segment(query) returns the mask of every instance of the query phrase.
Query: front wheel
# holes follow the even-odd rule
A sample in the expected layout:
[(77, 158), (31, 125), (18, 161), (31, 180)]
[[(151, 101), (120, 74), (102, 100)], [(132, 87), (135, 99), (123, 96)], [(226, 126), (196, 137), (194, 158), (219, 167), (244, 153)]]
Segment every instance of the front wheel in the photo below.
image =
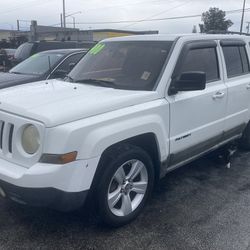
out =
[(140, 213), (153, 189), (154, 177), (154, 168), (151, 159), (145, 151), (135, 146), (125, 145), (118, 149), (110, 152), (109, 159), (102, 167), (104, 172), (102, 176), (97, 190), (99, 210), (101, 217), (106, 224), (117, 227), (126, 224), (136, 218)]

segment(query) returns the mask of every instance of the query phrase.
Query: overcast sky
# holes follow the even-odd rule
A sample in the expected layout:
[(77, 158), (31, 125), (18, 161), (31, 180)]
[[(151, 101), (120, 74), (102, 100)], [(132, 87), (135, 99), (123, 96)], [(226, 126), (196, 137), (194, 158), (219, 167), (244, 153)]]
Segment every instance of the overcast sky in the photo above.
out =
[[(69, 14), (80, 11), (82, 13), (74, 15), (77, 23), (87, 23), (85, 24), (77, 24), (77, 27), (82, 29), (111, 28), (133, 30), (158, 30), (162, 33), (191, 33), (193, 25), (198, 25), (200, 22), (200, 17), (186, 19), (143, 22), (136, 22), (104, 24), (93, 24), (97, 22), (136, 21), (140, 20), (181, 16), (200, 14), (212, 7), (218, 7), (226, 11), (241, 9), (243, 4), (243, 0), (66, 0), (66, 12)], [(0, 0), (0, 28), (4, 28), (9, 29), (16, 28), (16, 19), (27, 20), (37, 20), (39, 25), (55, 25), (60, 23), (60, 14), (62, 11), (62, 0)], [(240, 26), (241, 12), (227, 15), (234, 23), (230, 30), (238, 31)], [(29, 25), (29, 22), (21, 22), (21, 28), (26, 30)], [(67, 17), (68, 27), (72, 27), (72, 17)], [(250, 11), (246, 12), (245, 21), (250, 21)], [(247, 0), (246, 8), (250, 8), (250, 0)], [(246, 27), (246, 23), (244, 23), (244, 28)]]

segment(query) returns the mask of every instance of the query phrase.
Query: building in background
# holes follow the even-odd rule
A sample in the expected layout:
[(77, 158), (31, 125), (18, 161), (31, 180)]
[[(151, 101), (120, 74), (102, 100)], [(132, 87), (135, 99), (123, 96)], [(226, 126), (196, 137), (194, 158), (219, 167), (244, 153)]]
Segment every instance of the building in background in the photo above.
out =
[(36, 21), (31, 21), (30, 31), (10, 30), (0, 30), (0, 41), (7, 41), (9, 42), (13, 40), (17, 39), (21, 41), (39, 41), (43, 40), (50, 41), (77, 41), (94, 42), (98, 42), (103, 39), (122, 36), (135, 35), (154, 34), (158, 34), (158, 31), (131, 31), (112, 29), (98, 29), (82, 30), (75, 28), (69, 28), (46, 26), (38, 25)]
[(160, 32), (156, 31), (128, 31), (124, 30), (110, 29), (93, 29), (95, 30), (90, 30), (92, 33), (92, 37), (93, 41), (97, 41), (97, 42), (107, 38), (119, 37), (123, 36), (136, 35), (155, 34), (157, 34)]
[(37, 25), (37, 21), (32, 21), (30, 31), (30, 40), (34, 41), (37, 40), (63, 41), (81, 41), (98, 42), (103, 39), (122, 36), (135, 35), (154, 34), (158, 34), (158, 31), (131, 31), (111, 29), (103, 29), (83, 30), (72, 28), (54, 27)]
[(13, 30), (10, 30), (0, 29), (0, 48), (16, 48), (21, 44), (27, 41), (28, 41), (29, 32)]
[(62, 41), (62, 40), (69, 41), (83, 41), (98, 42), (104, 39), (108, 38), (124, 36), (135, 35), (154, 34), (158, 34), (158, 31), (130, 31), (111, 29), (104, 29), (82, 30), (71, 28), (52, 27), (46, 26), (37, 26), (35, 38), (30, 40), (48, 40), (53, 41), (51, 40)]

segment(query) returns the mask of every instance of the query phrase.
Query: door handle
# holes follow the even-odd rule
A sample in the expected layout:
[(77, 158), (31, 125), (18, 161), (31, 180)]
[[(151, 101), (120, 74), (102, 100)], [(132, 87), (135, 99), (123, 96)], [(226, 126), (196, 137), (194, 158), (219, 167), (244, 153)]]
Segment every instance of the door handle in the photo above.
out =
[(225, 93), (223, 92), (219, 92), (221, 91), (217, 92), (217, 93), (213, 95), (213, 99), (215, 100), (216, 99), (220, 99), (224, 97)]
[(250, 83), (246, 85), (246, 89), (249, 90), (250, 90)]

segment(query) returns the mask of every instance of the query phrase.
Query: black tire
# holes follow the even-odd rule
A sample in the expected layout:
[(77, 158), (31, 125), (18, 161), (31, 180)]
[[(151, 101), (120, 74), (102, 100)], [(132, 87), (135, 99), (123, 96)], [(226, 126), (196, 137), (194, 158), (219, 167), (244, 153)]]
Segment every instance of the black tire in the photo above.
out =
[[(107, 225), (113, 227), (118, 227), (126, 224), (130, 222), (136, 218), (140, 214), (152, 192), (154, 184), (154, 169), (152, 161), (148, 154), (142, 149), (136, 146), (127, 144), (122, 144), (108, 151), (98, 166), (102, 168), (102, 173), (99, 177), (98, 184), (96, 191), (96, 195), (98, 208), (98, 211), (103, 222)], [(136, 209), (127, 215), (118, 216), (113, 213), (110, 208), (108, 202), (108, 196), (110, 188), (110, 184), (112, 181), (114, 176), (124, 163), (125, 163), (131, 160), (137, 160), (143, 163), (147, 172), (148, 181), (146, 190), (144, 196)], [(130, 196), (132, 191), (128, 191), (126, 195)]]
[(241, 149), (248, 150), (249, 152), (250, 148), (250, 124), (249, 122), (245, 129), (243, 133), (242, 138), (241, 137), (239, 145)]

